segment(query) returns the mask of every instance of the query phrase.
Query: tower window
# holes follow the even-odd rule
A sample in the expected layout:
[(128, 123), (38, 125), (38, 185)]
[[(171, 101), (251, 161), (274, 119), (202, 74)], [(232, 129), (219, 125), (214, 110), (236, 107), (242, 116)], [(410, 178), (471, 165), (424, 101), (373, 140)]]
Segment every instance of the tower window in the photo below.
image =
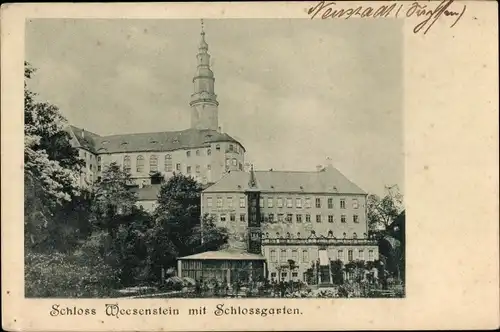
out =
[(168, 155), (165, 155), (165, 171), (167, 172), (171, 172), (172, 170), (172, 159), (170, 154), (166, 154)]
[(155, 172), (159, 171), (158, 170), (158, 157), (155, 155), (151, 155), (150, 158), (150, 171)]
[(143, 172), (144, 172), (144, 157), (142, 155), (138, 155), (136, 161), (136, 172), (140, 173)]
[(131, 160), (130, 156), (125, 156), (124, 159), (124, 170), (126, 173), (130, 173), (131, 169)]

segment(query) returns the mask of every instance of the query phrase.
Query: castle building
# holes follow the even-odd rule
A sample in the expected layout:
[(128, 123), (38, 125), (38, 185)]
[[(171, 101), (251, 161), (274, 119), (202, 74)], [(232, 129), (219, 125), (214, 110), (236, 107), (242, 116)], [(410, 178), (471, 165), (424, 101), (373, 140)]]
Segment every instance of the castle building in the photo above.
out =
[(191, 127), (180, 131), (112, 135), (104, 136), (69, 125), (67, 129), (71, 137), (71, 144), (79, 150), (80, 158), (86, 162), (80, 178), (81, 186), (89, 186), (99, 179), (107, 165), (114, 162), (131, 175), (132, 183), (145, 191), (139, 190), (139, 204), (150, 210), (154, 203), (161, 181), (170, 177), (176, 172), (191, 176), (198, 181), (204, 184), (214, 183), (231, 170), (242, 170), (245, 160), (245, 148), (241, 143), (226, 133), (222, 132), (218, 124), (218, 103), (214, 88), (215, 78), (210, 66), (210, 56), (204, 33), (203, 28), (197, 54), (197, 67), (193, 80), (194, 89), (190, 102)]
[[(235, 249), (265, 256), (267, 266), (267, 277), (276, 280), (299, 280), (308, 281), (308, 272), (316, 268), (319, 283), (327, 284), (332, 282), (330, 267), (331, 262), (339, 260), (346, 264), (355, 260), (372, 261), (378, 259), (378, 249), (376, 241), (367, 238), (368, 229), (366, 214), (366, 193), (330, 164), (314, 172), (276, 171), (253, 171), (248, 172), (236, 171), (228, 174), (202, 192), (202, 214), (209, 214), (218, 225), (226, 227), (230, 234), (229, 246)], [(292, 259), (293, 266), (289, 267)]]

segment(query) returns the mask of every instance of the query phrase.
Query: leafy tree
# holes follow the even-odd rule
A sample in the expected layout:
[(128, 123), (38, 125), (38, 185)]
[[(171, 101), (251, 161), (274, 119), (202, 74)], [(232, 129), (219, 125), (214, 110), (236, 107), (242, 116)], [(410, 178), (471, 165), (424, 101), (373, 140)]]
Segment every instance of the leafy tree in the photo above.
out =
[(343, 284), (344, 283), (343, 266), (343, 262), (340, 260), (330, 261), (330, 266), (332, 275), (333, 283), (339, 285)]
[(76, 150), (71, 147), (69, 139), (64, 129), (67, 122), (57, 108), (49, 103), (35, 101), (36, 94), (27, 89), (27, 81), (32, 77), (34, 70), (29, 64), (25, 62), (25, 88), (24, 95), (25, 103), (24, 107), (25, 117), (24, 131), (25, 135), (24, 161), (25, 211), (25, 247), (38, 250), (53, 249), (54, 243), (50, 243), (50, 239), (54, 239), (56, 235), (48, 231), (56, 229), (65, 222), (54, 218), (54, 214), (66, 204), (71, 202), (73, 197), (79, 195), (80, 191), (78, 184), (80, 161), (77, 156)]
[(212, 218), (207, 215), (204, 215), (201, 221), (201, 223), (193, 227), (191, 235), (188, 239), (188, 244), (192, 249), (192, 253), (199, 253), (209, 251), (214, 251), (218, 250), (228, 242), (229, 236), (227, 228), (223, 227), (217, 226)]
[(386, 187), (386, 193), (384, 197), (380, 198), (379, 196), (372, 194), (367, 197), (367, 216), (369, 229), (372, 234), (382, 230), (382, 231), (387, 229), (397, 217), (403, 209), (403, 196), (396, 185), (390, 187)]
[(120, 166), (113, 162), (103, 170), (100, 181), (95, 184), (93, 202), (92, 208), (95, 215), (95, 226), (101, 229), (105, 229), (109, 232), (111, 236), (114, 236), (119, 226), (127, 216), (131, 215), (137, 199), (135, 193), (131, 191), (128, 185), (130, 182), (130, 174), (120, 169)]

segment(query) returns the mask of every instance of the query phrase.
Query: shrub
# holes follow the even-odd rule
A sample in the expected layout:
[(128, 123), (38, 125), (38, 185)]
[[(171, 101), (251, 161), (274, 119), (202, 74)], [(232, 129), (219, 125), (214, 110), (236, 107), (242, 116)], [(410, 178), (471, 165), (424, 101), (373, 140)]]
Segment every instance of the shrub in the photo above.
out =
[(165, 284), (168, 289), (172, 289), (178, 291), (182, 290), (182, 289), (184, 286), (183, 280), (180, 277), (174, 276), (166, 280)]
[(192, 278), (188, 277), (183, 277), (182, 280), (184, 284), (184, 286), (188, 287), (190, 286), (194, 286), (196, 285), (196, 281)]

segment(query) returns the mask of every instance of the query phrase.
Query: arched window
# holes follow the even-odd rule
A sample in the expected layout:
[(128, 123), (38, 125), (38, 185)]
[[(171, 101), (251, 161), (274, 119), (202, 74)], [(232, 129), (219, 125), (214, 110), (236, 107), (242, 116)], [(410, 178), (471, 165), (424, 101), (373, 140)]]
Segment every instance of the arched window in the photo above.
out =
[(314, 237), (315, 239), (316, 235), (316, 234), (314, 230), (312, 230), (311, 233), (310, 237)]
[(168, 172), (172, 172), (172, 158), (170, 154), (166, 154), (165, 157), (165, 171)]
[(280, 236), (279, 232), (276, 232), (276, 237), (279, 238), (280, 238)]
[(343, 238), (346, 238), (346, 233), (344, 231), (343, 236)]
[(126, 156), (128, 155), (124, 156), (124, 168), (123, 168), (125, 172), (130, 173), (131, 169), (131, 160), (130, 156)]
[(333, 231), (331, 230), (329, 231), (328, 232), (328, 237), (333, 237)]
[(357, 239), (357, 234), (355, 231), (353, 234), (353, 239)]
[(301, 234), (299, 231), (297, 234), (297, 238), (301, 239), (300, 238)]
[(291, 235), (288, 231), (286, 236), (288, 237), (286, 238), (291, 238)]
[(144, 157), (142, 155), (138, 155), (136, 161), (136, 172), (140, 173), (144, 172)]
[(158, 170), (158, 157), (155, 155), (151, 155), (150, 158), (150, 171), (153, 172), (157, 172)]

